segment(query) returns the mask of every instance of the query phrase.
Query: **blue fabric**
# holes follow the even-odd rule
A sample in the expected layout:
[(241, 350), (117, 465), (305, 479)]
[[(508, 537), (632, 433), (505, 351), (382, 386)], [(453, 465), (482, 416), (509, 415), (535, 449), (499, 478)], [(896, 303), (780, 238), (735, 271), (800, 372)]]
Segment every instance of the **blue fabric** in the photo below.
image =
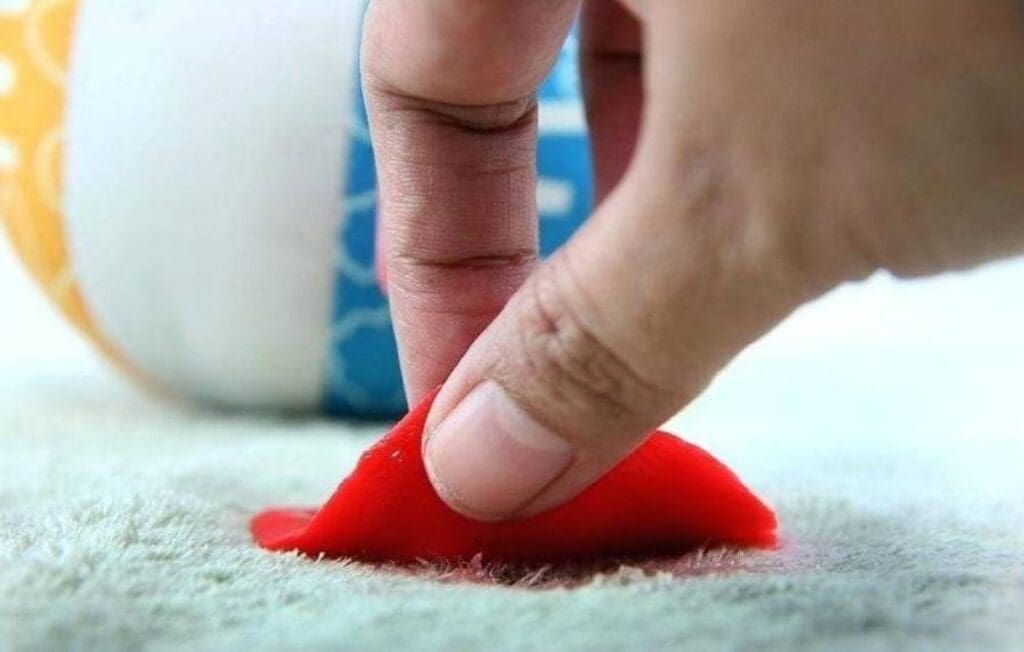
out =
[[(329, 413), (348, 416), (388, 417), (400, 414), (406, 409), (395, 342), (386, 299), (378, 289), (374, 273), (374, 262), (376, 177), (361, 89), (357, 83), (353, 101), (344, 208), (336, 266), (336, 278), (332, 312), (332, 337), (325, 371), (324, 406)], [(581, 118), (581, 106), (576, 56), (576, 40), (574, 35), (566, 43), (551, 74), (538, 93), (543, 125), (538, 139), (538, 174), (541, 186), (540, 245), (545, 256), (564, 243), (590, 212), (592, 192), (589, 145)], [(547, 122), (546, 114), (561, 118)]]

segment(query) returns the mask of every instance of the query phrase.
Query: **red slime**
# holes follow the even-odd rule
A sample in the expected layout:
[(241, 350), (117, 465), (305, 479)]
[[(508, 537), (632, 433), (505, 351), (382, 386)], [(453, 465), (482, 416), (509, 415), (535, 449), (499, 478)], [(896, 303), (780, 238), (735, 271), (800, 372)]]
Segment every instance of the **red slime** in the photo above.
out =
[(638, 449), (570, 502), (527, 519), (496, 524), (476, 522), (451, 510), (440, 500), (428, 480), (421, 457), (421, 434), (434, 394), (430, 395), (361, 457), (356, 467), (321, 509), (271, 509), (254, 516), (249, 527), (256, 543), (269, 550), (297, 550), (310, 556), (343, 557), (367, 561), (407, 563), (420, 560), (467, 561), (480, 553), (485, 561), (518, 562), (582, 561), (605, 557), (678, 554), (710, 543), (769, 548), (775, 544), (776, 519), (772, 511), (742, 484), (735, 474), (702, 449), (663, 432), (655, 432)]

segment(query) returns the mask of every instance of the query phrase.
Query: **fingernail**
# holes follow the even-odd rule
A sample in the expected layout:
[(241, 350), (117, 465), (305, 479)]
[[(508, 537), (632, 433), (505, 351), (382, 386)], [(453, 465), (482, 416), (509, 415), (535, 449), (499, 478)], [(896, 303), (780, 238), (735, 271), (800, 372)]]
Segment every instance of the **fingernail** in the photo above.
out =
[(470, 392), (428, 437), (425, 449), (425, 465), (432, 483), (443, 500), (456, 511), (480, 520), (496, 521), (514, 517), (518, 510), (528, 505), (571, 464), (574, 456), (572, 447), (552, 431), (538, 423), (510, 397), (497, 383), (486, 381)]

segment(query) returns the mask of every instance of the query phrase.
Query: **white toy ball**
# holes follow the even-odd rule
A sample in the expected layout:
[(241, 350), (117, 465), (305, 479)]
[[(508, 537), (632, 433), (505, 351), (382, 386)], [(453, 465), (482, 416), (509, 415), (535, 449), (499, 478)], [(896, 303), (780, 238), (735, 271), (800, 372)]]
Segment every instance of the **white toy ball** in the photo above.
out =
[[(229, 406), (382, 416), (401, 412), (404, 402), (386, 301), (373, 274), (375, 178), (358, 81), (358, 37), (363, 3), (352, 0), (250, 0), (243, 4), (192, 0), (8, 0), (0, 5), (0, 214), (23, 261), (55, 303), (106, 355), (147, 382), (196, 400)], [(562, 242), (588, 213), (590, 198), (590, 174), (571, 41), (541, 93), (540, 192), (543, 249), (549, 251)]]

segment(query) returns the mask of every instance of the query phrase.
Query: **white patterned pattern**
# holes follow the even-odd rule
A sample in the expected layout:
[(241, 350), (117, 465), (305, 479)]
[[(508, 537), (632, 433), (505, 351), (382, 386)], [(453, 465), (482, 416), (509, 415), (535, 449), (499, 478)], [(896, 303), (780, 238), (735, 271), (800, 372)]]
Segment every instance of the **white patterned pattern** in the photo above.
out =
[(10, 62), (4, 58), (0, 56), (0, 98), (10, 92), (16, 82), (16, 76), (14, 68)]
[(11, 142), (0, 137), (0, 170), (13, 170), (18, 166), (20, 159), (16, 146)]

